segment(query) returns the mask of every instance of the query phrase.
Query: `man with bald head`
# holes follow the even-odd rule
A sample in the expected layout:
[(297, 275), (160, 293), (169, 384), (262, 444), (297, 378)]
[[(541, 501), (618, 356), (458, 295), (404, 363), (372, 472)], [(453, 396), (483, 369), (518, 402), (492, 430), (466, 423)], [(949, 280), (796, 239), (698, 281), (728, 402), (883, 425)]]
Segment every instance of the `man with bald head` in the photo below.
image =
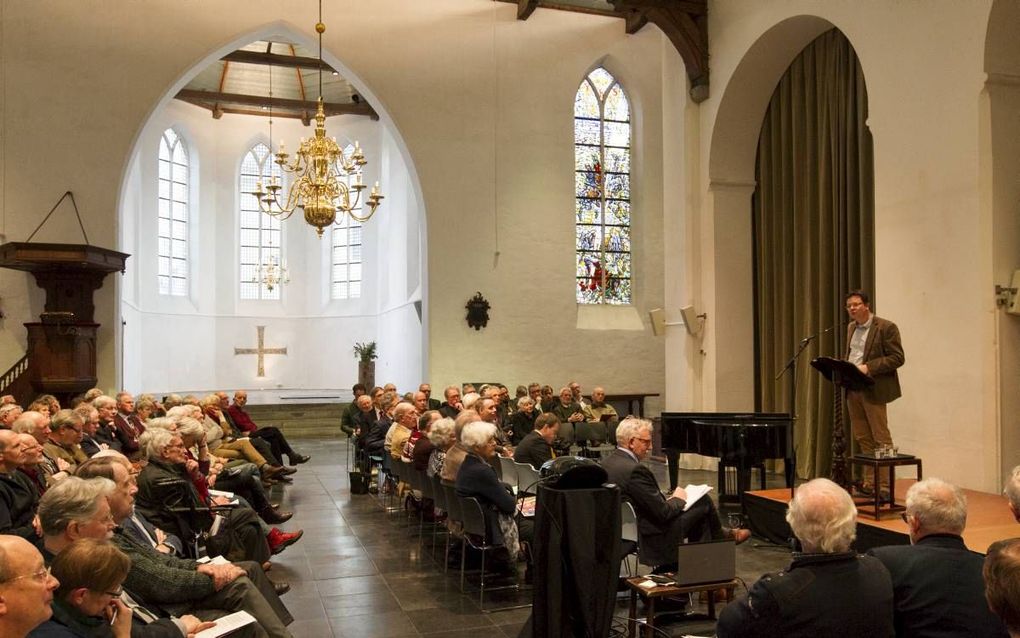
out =
[(45, 567), (42, 555), (34, 546), (24, 539), (16, 536), (0, 535), (0, 636), (7, 638), (23, 638), (36, 627), (50, 618), (52, 614), (51, 605), (54, 591), (60, 583), (48, 573)]
[(867, 552), (881, 560), (891, 575), (894, 589), (896, 635), (916, 638), (960, 638), (971, 636), (994, 638), (1007, 638), (1006, 628), (985, 604), (982, 574), (983, 556), (967, 549), (962, 537), (967, 517), (967, 498), (958, 487), (936, 478), (928, 478), (912, 485), (906, 495), (905, 517), (911, 545), (880, 547)]
[(24, 461), (24, 445), (20, 434), (7, 430), (0, 430), (0, 534), (14, 535), (34, 541), (37, 537), (32, 522), (39, 499), (39, 491), (28, 476), (22, 472), (17, 471)]
[(891, 638), (896, 635), (893, 622), (893, 588), (889, 573), (877, 558), (859, 555), (850, 548), (856, 534), (856, 509), (850, 495), (829, 479), (818, 478), (801, 485), (790, 503), (786, 518), (803, 551), (794, 552), (792, 564), (784, 571), (763, 576), (742, 596), (725, 607), (719, 617), (716, 631), (719, 638), (749, 637), (770, 638), (838, 636), (880, 638)]

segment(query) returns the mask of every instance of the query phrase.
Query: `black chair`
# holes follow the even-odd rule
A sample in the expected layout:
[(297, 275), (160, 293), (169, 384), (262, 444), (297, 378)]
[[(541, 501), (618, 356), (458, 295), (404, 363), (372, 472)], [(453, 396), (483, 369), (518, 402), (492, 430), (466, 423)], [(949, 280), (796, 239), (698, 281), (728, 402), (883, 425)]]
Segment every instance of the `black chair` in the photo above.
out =
[[(444, 499), (446, 507), (448, 524), (448, 529), (451, 536), (463, 536), (463, 534), (458, 534), (457, 529), (463, 530), (463, 515), (460, 501), (455, 492), (455, 488), (453, 482), (441, 481), (441, 487), (444, 495)], [(446, 555), (447, 571), (449, 563), (449, 554), (450, 542), (448, 542)], [(461, 589), (463, 592), (463, 572), (462, 570)], [(462, 547), (462, 558), (463, 556), (463, 545)]]
[[(503, 547), (503, 545), (492, 543), (487, 530), (485, 512), (480, 502), (474, 497), (459, 497), (462, 513), (464, 529), (464, 542), (462, 546), (461, 571), (461, 591), (464, 592), (466, 549), (468, 545), (481, 552), (481, 561), (479, 595), (479, 607), (484, 613), (484, 594), (486, 590), (486, 575), (485, 566), (487, 553), (492, 550)], [(493, 588), (489, 591), (515, 589), (519, 588), (515, 581), (513, 585)]]
[[(446, 502), (445, 492), (442, 487), (441, 480), (438, 473), (427, 479), (431, 487), (436, 510), (441, 510), (446, 517), (448, 510)], [(446, 569), (448, 569), (449, 546), (452, 540), (451, 535), (447, 532), (445, 557), (446, 555), (447, 563)], [(433, 556), (435, 552), (435, 538), (433, 538)], [(436, 526), (439, 529), (444, 526)]]

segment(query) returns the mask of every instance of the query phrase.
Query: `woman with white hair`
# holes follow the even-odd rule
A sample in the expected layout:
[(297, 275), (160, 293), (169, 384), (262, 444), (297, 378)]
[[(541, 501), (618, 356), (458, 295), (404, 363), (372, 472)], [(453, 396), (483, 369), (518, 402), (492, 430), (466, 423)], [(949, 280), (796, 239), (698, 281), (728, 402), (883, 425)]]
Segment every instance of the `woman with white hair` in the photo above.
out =
[(510, 426), (512, 431), (511, 438), (511, 442), (515, 447), (534, 429), (535, 421), (539, 413), (535, 409), (535, 401), (529, 396), (525, 395), (517, 399), (517, 409), (510, 418)]
[(478, 421), (465, 425), (461, 433), (461, 443), (468, 452), (458, 472), (456, 482), (456, 492), (459, 497), (475, 497), (482, 505), (486, 518), (486, 536), (493, 544), (505, 546), (507, 554), (508, 567), (512, 568), (520, 550), (518, 537), (524, 535), (526, 540), (530, 540), (530, 527), (521, 531), (515, 518), (516, 501), (510, 489), (499, 481), (494, 468), (490, 464), (496, 455), (497, 439), (496, 426), (490, 423)]

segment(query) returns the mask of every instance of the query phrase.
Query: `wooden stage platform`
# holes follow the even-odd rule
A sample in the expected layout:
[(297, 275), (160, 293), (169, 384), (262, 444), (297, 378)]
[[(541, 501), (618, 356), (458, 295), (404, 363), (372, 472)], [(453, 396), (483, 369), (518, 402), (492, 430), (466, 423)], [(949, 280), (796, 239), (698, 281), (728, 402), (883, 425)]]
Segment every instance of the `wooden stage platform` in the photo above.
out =
[[(963, 536), (965, 542), (971, 550), (982, 553), (995, 541), (1007, 538), (1020, 537), (1020, 524), (1013, 518), (1004, 496), (964, 489), (968, 500), (968, 520)], [(790, 490), (784, 488), (745, 492), (742, 504), (749, 526), (755, 535), (779, 544), (786, 544), (791, 535), (784, 516), (790, 499)], [(877, 521), (865, 516), (858, 516), (857, 539), (854, 546), (858, 551), (863, 552), (873, 547), (894, 544), (909, 544), (906, 525), (897, 513)], [(899, 478), (896, 482), (896, 502), (902, 504), (907, 490), (916, 480)]]

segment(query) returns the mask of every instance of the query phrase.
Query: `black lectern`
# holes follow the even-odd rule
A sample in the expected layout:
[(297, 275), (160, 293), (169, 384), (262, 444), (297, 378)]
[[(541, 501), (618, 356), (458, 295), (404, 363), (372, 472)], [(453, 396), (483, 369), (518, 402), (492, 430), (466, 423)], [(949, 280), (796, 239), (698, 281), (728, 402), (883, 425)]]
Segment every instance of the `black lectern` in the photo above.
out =
[(848, 361), (825, 357), (819, 357), (811, 361), (811, 365), (835, 386), (834, 399), (834, 417), (832, 439), (833, 460), (830, 478), (835, 482), (846, 489), (850, 487), (850, 479), (847, 472), (846, 459), (846, 441), (842, 416), (843, 414), (844, 390), (863, 390), (874, 384), (874, 380), (859, 370), (856, 365)]

